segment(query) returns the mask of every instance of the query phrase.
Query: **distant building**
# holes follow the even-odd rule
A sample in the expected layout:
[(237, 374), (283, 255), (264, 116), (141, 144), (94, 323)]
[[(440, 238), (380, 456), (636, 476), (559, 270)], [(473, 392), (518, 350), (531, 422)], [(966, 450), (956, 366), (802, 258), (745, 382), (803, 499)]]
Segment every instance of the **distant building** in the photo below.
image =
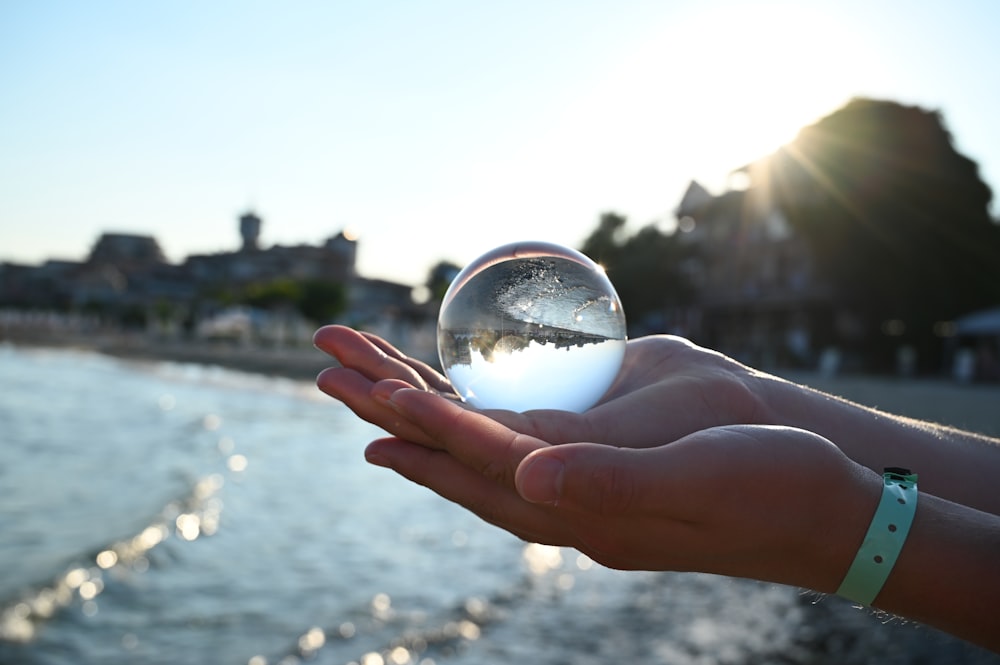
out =
[(348, 316), (353, 324), (363, 325), (387, 316), (394, 318), (404, 318), (412, 315), (416, 310), (413, 305), (411, 296), (412, 290), (411, 286), (380, 279), (359, 278), (352, 280), (348, 298)]
[(684, 267), (699, 295), (686, 319), (696, 322), (696, 329), (689, 332), (699, 341), (755, 365), (813, 365), (834, 316), (830, 288), (814, 275), (812, 256), (806, 242), (795, 234), (780, 211), (755, 189), (735, 189), (714, 196), (696, 182), (692, 182), (677, 209), (678, 227), (685, 241), (692, 246), (691, 258)]
[(274, 246), (262, 249), (259, 242), (263, 220), (251, 210), (238, 218), (241, 246), (235, 251), (190, 256), (180, 265), (168, 263), (157, 240), (148, 234), (102, 233), (83, 262), (50, 260), (39, 266), (0, 262), (0, 307), (80, 312), (120, 319), (125, 314), (136, 320), (179, 316), (192, 325), (199, 316), (212, 316), (231, 294), (239, 294), (252, 284), (264, 284), (282, 279), (338, 283), (345, 287), (350, 311), (344, 317), (359, 321), (372, 321), (384, 316), (409, 315), (411, 286), (361, 278), (356, 273), (357, 239), (345, 230), (316, 245)]
[(120, 233), (104, 233), (99, 237), (88, 258), (86, 263), (95, 264), (109, 264), (121, 267), (135, 267), (166, 263), (166, 259), (157, 241), (152, 236)]
[(299, 280), (323, 280), (345, 282), (355, 276), (356, 241), (343, 232), (330, 238), (322, 245), (275, 246), (265, 249), (260, 248), (258, 240), (263, 220), (254, 213), (249, 212), (239, 217), (239, 228), (243, 243), (240, 250), (200, 255), (191, 255), (184, 261), (184, 267), (198, 283), (220, 286), (238, 286), (250, 283), (271, 281), (283, 277)]
[(344, 277), (348, 278), (356, 275), (357, 239), (355, 235), (346, 231), (341, 231), (340, 233), (327, 239), (324, 245), (325, 249), (331, 252), (335, 262), (344, 268)]

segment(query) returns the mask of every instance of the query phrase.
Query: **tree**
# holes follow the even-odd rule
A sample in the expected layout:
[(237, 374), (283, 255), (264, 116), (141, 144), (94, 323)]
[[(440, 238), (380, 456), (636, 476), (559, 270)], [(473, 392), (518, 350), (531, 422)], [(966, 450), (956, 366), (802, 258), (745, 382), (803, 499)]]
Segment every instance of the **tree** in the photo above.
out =
[(432, 301), (441, 301), (452, 282), (461, 270), (461, 267), (449, 261), (440, 261), (430, 269), (425, 285)]
[(293, 306), (301, 299), (302, 287), (298, 281), (290, 278), (279, 278), (272, 281), (252, 284), (247, 287), (243, 300), (245, 304), (263, 309), (274, 309), (283, 305), (288, 306)]
[(580, 251), (607, 269), (617, 268), (621, 262), (621, 254), (626, 241), (625, 232), (627, 218), (616, 213), (606, 211), (599, 219), (598, 226), (585, 240)]
[(580, 251), (604, 267), (621, 299), (631, 333), (648, 332), (654, 329), (663, 330), (663, 319), (668, 310), (689, 303), (694, 292), (680, 268), (685, 251), (676, 234), (663, 233), (654, 223), (641, 228), (630, 237), (626, 232), (626, 217), (610, 212), (602, 215), (596, 228), (584, 242)]
[(304, 281), (301, 285), (301, 290), (297, 305), (298, 309), (305, 318), (318, 324), (324, 324), (330, 321), (345, 309), (347, 304), (347, 295), (345, 286), (341, 283), (315, 279)]
[(283, 307), (293, 308), (309, 320), (318, 323), (325, 323), (342, 311), (346, 305), (346, 293), (344, 285), (338, 282), (314, 279), (308, 280), (296, 280), (289, 278), (280, 278), (269, 282), (254, 284), (249, 286), (241, 300), (245, 304), (263, 309), (279, 309)]
[(806, 238), (812, 250), (818, 271), (834, 288), (838, 302), (867, 323), (860, 343), (866, 355), (890, 360), (893, 349), (905, 344), (916, 348), (919, 359), (937, 364), (942, 341), (934, 336), (935, 326), (971, 311), (1000, 303), (1000, 227), (988, 215), (992, 192), (979, 177), (977, 163), (957, 152), (938, 112), (888, 101), (857, 99), (803, 130), (796, 139), (750, 171), (755, 185), (766, 183), (792, 226)]

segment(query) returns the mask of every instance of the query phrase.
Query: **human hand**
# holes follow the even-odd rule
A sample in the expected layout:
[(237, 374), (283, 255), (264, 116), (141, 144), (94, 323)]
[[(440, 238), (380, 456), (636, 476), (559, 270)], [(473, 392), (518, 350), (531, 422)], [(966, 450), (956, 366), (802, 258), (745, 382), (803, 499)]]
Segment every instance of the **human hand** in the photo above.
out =
[(317, 378), (317, 385), (325, 393), (344, 403), (361, 418), (376, 425), (397, 436), (419, 443), (431, 443), (420, 431), (401, 421), (395, 412), (385, 406), (384, 401), (373, 399), (372, 390), (377, 382), (387, 382), (396, 388), (407, 387), (423, 390), (457, 400), (457, 396), (446, 378), (425, 363), (407, 356), (383, 339), (375, 335), (339, 325), (321, 327), (315, 334), (313, 340), (316, 347), (334, 357), (341, 365), (325, 369)]
[(879, 496), (879, 478), (847, 458), (828, 440), (800, 429), (734, 425), (707, 429), (655, 447), (632, 449), (583, 442), (555, 445), (505, 427), (494, 419), (422, 390), (401, 389), (386, 394), (375, 390), (384, 406), (435, 444), (431, 447), (393, 438), (374, 440), (365, 452), (369, 461), (393, 470), (526, 540), (576, 548), (605, 565), (625, 569), (692, 570), (756, 578), (833, 591), (849, 565)]
[[(629, 341), (619, 376), (599, 404), (582, 414), (547, 409), (522, 413), (498, 410), (484, 410), (490, 417), (519, 432), (535, 436), (550, 442), (591, 441), (631, 447), (653, 446), (713, 426), (760, 422), (760, 406), (755, 384), (766, 376), (722, 355), (697, 346), (679, 337), (651, 336)], [(412, 359), (379, 337), (340, 326), (328, 326), (318, 330), (313, 340), (317, 347), (335, 357), (342, 366), (324, 371), (317, 379), (318, 386), (328, 394), (344, 402), (354, 413), (399, 437), (420, 443), (431, 444), (425, 435), (398, 418), (372, 391), (379, 382), (386, 382), (378, 388), (385, 394), (407, 386), (458, 399), (446, 378), (422, 362)]]

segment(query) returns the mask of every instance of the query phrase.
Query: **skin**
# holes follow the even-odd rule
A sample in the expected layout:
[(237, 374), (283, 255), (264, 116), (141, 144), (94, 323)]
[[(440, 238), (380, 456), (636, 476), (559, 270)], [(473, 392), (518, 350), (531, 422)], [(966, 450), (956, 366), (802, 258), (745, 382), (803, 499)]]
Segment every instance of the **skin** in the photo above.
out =
[(366, 458), (434, 491), (526, 540), (576, 548), (611, 568), (702, 571), (790, 584), (828, 593), (835, 592), (863, 538), (880, 497), (882, 466), (908, 466), (920, 473), (921, 498), (906, 545), (875, 606), (930, 624), (995, 650), (1000, 649), (1000, 628), (993, 610), (1000, 601), (1000, 570), (993, 561), (1000, 550), (1000, 504), (988, 481), (1000, 472), (1000, 441), (878, 412), (770, 376), (676, 337), (656, 336), (630, 341), (619, 377), (598, 405), (583, 414), (554, 411), (510, 412), (472, 409), (457, 400), (443, 376), (377, 337), (335, 325), (318, 330), (314, 343), (340, 363), (318, 376), (318, 387), (391, 435), (368, 444)]

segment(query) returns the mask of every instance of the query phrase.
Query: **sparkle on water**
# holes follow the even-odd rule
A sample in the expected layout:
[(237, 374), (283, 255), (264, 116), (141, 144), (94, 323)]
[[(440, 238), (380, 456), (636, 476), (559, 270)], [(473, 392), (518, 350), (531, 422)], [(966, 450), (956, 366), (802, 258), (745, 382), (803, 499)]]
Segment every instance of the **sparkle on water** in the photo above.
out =
[(443, 299), (438, 322), (438, 349), (442, 367), (458, 394), (476, 408), (498, 408), (514, 410), (553, 409), (582, 412), (594, 405), (614, 382), (624, 357), (626, 338), (624, 314), (617, 293), (601, 267), (582, 254), (564, 246), (541, 242), (520, 242), (495, 248), (467, 266), (454, 280)]

